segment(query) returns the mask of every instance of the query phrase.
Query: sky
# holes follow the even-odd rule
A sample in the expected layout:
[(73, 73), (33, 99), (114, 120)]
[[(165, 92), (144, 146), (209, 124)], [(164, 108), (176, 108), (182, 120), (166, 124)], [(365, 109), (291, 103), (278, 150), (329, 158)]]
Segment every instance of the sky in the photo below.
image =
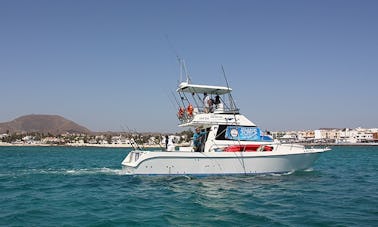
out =
[(378, 128), (378, 1), (322, 0), (311, 1), (277, 0), (258, 1), (250, 0), (193, 0), (189, 1), (147, 0), (124, 1), (106, 0), (43, 0), (24, 1), (16, 0), (0, 0), (0, 122), (6, 122), (27, 114), (52, 114), (62, 116), (94, 131), (123, 131), (127, 128), (141, 132), (178, 132), (185, 129), (177, 127), (176, 108), (170, 101), (179, 81), (179, 67), (177, 55), (185, 60), (193, 83), (226, 86), (221, 67), (223, 66), (236, 103), (242, 113), (264, 130), (306, 130), (322, 128), (354, 128), (359, 127)]

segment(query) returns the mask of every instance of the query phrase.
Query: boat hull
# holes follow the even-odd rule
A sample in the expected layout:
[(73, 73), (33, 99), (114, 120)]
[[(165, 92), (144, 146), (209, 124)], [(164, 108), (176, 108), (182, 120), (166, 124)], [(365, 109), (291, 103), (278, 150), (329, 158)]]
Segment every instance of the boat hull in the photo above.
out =
[(125, 159), (122, 163), (125, 173), (137, 175), (217, 175), (242, 174), (282, 173), (308, 169), (312, 166), (323, 150), (317, 149), (306, 152), (298, 152), (287, 154), (274, 154), (271, 152), (217, 152), (207, 153), (185, 152), (160, 152), (132, 151)]

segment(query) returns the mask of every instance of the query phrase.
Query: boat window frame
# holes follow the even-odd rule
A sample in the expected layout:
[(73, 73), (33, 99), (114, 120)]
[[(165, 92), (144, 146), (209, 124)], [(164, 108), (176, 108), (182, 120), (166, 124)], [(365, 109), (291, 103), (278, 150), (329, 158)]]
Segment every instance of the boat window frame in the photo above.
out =
[[(260, 141), (258, 140), (246, 140), (240, 139), (238, 140), (226, 138), (226, 133), (227, 127), (236, 127), (251, 128), (255, 128), (260, 129), (256, 126), (252, 126), (234, 125), (219, 125), (217, 131), (215, 138), (215, 140), (233, 141), (249, 141), (247, 142), (256, 141)], [(261, 139), (261, 135), (260, 133), (260, 137)]]

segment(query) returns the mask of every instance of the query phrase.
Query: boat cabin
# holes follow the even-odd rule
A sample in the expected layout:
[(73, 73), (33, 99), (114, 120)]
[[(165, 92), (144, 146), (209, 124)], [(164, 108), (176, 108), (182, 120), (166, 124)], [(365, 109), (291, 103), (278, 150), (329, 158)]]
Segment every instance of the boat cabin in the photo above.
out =
[[(201, 148), (191, 148), (192, 152), (195, 149), (204, 152), (228, 151), (225, 148), (238, 150), (255, 149), (254, 144), (259, 147), (263, 144), (269, 144), (274, 140), (269, 136), (264, 136), (261, 130), (252, 122), (242, 115), (236, 107), (231, 95), (232, 89), (227, 87), (202, 85), (196, 85), (183, 82), (178, 87), (177, 92), (179, 93), (182, 104), (179, 109), (178, 116), (180, 122), (179, 126), (184, 127), (189, 127), (200, 128), (206, 133), (205, 136), (201, 136)], [(217, 99), (217, 103), (212, 103), (213, 101), (206, 103), (205, 98), (209, 100)], [(180, 150), (187, 150), (189, 148), (180, 148)], [(218, 104), (220, 100), (221, 105)]]

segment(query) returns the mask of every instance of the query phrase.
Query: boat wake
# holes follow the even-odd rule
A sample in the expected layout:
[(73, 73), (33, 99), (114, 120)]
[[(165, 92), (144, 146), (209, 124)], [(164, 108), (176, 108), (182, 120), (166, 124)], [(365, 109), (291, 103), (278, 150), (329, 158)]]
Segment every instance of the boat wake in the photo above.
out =
[(102, 168), (84, 169), (76, 169), (66, 170), (64, 173), (67, 175), (89, 175), (95, 174), (114, 175), (125, 175), (122, 170), (123, 169), (112, 169), (104, 167)]
[(292, 170), (294, 171), (285, 172), (281, 173), (272, 173), (268, 175), (275, 176), (286, 176), (291, 175), (297, 171)]
[(101, 167), (103, 168), (93, 168), (71, 169), (51, 169), (53, 168), (45, 169), (31, 169), (0, 174), (0, 177), (13, 177), (18, 176), (39, 175), (65, 175), (69, 176), (69, 175), (73, 176), (90, 175), (97, 175), (95, 174), (104, 175), (125, 175), (125, 173), (121, 170), (123, 169), (113, 169), (105, 167)]
[(302, 171), (307, 172), (313, 172), (315, 170), (313, 169), (315, 168), (311, 167)]

